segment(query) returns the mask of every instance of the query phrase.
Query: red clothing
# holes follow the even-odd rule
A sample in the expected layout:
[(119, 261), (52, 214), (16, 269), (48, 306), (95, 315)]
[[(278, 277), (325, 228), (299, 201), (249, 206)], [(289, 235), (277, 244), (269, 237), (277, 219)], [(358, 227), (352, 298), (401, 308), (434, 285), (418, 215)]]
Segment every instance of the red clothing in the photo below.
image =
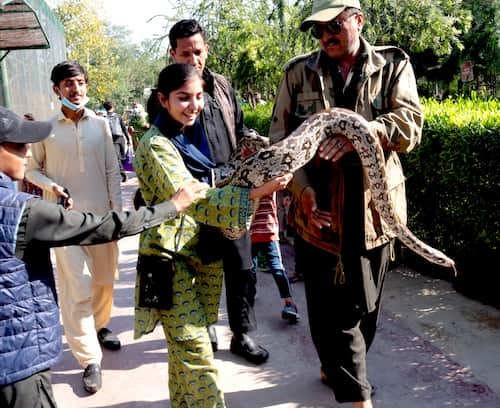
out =
[(259, 202), (259, 206), (256, 212), (250, 228), (251, 239), (252, 243), (259, 242), (267, 242), (279, 240), (279, 226), (277, 214), (276, 198), (275, 194), (260, 198)]

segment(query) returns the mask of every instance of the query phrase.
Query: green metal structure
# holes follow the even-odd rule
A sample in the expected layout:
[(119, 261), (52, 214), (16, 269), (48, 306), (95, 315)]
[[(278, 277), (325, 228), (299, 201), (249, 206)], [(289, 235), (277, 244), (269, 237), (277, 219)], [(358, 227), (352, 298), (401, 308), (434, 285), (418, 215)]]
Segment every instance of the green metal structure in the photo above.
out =
[(33, 113), (36, 119), (44, 119), (54, 114), (57, 105), (57, 98), (53, 94), (50, 81), (50, 71), (54, 65), (66, 59), (66, 50), (63, 27), (53, 14), (44, 0), (33, 0), (29, 1), (17, 0), (0, 0), (0, 104), (9, 108), (21, 115), (27, 112)]

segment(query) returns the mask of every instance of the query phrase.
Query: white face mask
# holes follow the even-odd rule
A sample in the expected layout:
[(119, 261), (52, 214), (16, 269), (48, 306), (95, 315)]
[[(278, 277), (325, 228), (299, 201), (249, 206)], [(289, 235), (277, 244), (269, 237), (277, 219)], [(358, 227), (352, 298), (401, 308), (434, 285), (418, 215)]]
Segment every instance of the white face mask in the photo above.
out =
[(81, 109), (89, 102), (89, 99), (86, 95), (79, 105), (78, 103), (78, 105), (71, 102), (66, 98), (64, 97), (61, 98), (61, 104), (71, 110), (76, 112), (77, 111)]

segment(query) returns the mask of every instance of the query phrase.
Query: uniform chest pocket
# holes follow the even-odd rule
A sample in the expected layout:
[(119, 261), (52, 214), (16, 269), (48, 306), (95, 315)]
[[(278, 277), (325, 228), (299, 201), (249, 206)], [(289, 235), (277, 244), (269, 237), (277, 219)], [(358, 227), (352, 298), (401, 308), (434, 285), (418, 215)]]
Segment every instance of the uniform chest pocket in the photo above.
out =
[(295, 112), (295, 116), (299, 118), (306, 118), (317, 112), (321, 111), (324, 108), (321, 99), (319, 92), (308, 92), (306, 93), (299, 93), (297, 96), (297, 106)]
[(385, 113), (384, 110), (385, 103), (383, 95), (379, 93), (378, 93), (371, 96), (371, 102), (372, 114), (374, 118), (375, 118)]

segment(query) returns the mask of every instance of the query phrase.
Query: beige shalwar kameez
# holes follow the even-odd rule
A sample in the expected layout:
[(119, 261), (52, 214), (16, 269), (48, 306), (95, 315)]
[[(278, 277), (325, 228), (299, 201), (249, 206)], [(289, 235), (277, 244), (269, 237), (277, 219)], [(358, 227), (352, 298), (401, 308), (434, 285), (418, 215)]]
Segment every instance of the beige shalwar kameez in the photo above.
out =
[[(109, 127), (104, 118), (99, 118), (90, 109), (85, 109), (83, 117), (76, 123), (65, 117), (61, 112), (51, 119), (53, 126), (53, 132), (47, 139), (32, 146), (32, 156), (29, 160), (26, 175), (30, 181), (43, 188), (45, 199), (55, 202), (56, 197), (51, 188), (56, 183), (67, 188), (74, 201), (74, 210), (87, 211), (101, 215), (111, 209), (121, 211), (122, 207), (119, 169)], [(62, 318), (66, 337), (73, 354), (82, 367), (94, 363), (101, 364), (102, 353), (97, 337), (96, 331), (105, 326), (109, 320), (113, 302), (113, 280), (117, 278), (118, 249), (116, 241), (111, 243), (91, 246), (70, 246), (55, 249), (59, 296)]]

